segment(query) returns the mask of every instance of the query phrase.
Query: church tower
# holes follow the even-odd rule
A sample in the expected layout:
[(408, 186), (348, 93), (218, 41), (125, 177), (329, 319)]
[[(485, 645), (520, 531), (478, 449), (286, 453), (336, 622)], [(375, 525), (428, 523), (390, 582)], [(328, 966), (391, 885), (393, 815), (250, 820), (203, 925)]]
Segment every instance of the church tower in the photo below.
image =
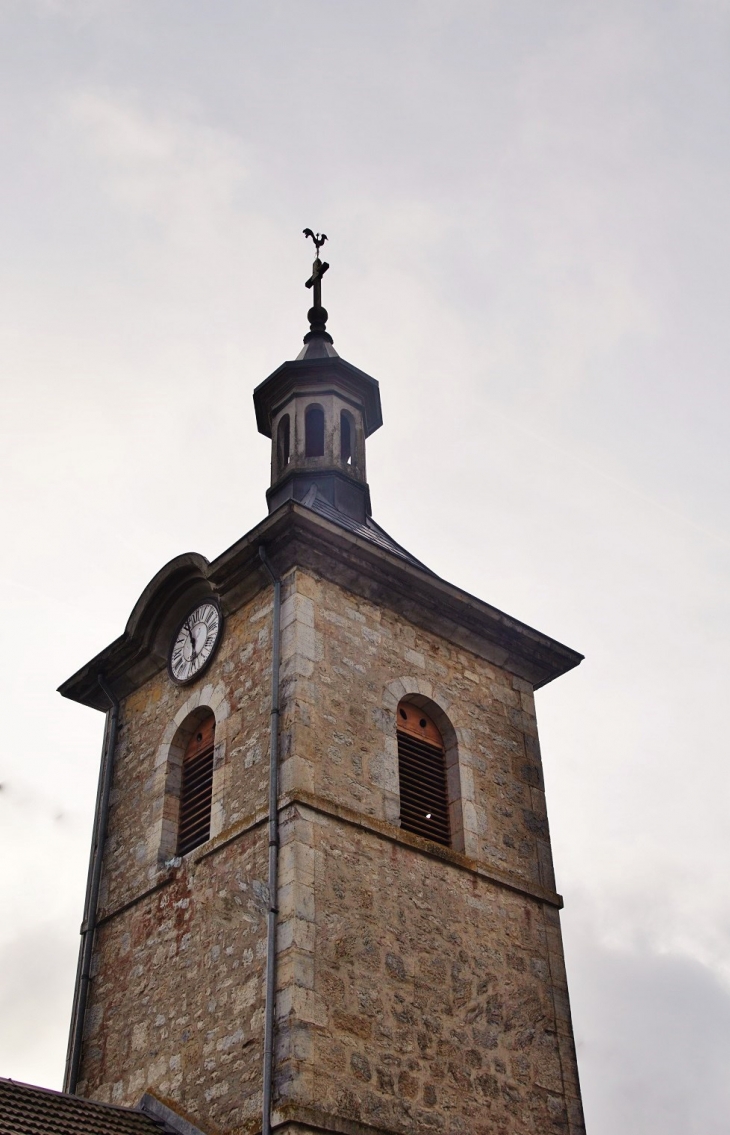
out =
[(60, 687), (63, 695), (108, 714), (67, 1065), (66, 1090), (91, 1099), (133, 1107), (144, 1093), (158, 1097), (207, 1135), (320, 1135), (580, 1135), (584, 1132), (542, 776), (533, 691), (579, 664), (582, 656), (435, 575), (392, 539), (372, 518), (365, 462), (366, 438), (382, 424), (378, 383), (335, 352), (321, 298), (323, 236), (311, 233), (316, 245), (309, 329), (300, 356), (276, 369), (253, 393), (258, 427), (272, 442), (269, 515), (215, 561), (187, 552), (164, 566), (139, 597), (122, 635)]

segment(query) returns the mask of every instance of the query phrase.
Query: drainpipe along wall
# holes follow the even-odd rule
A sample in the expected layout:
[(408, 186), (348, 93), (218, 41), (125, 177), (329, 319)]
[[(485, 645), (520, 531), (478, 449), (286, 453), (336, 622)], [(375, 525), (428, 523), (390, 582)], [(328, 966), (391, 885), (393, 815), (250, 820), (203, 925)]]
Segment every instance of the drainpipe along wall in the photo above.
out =
[(268, 894), (266, 978), (263, 1079), (262, 1100), (262, 1135), (271, 1135), (271, 1109), (273, 1074), (276, 976), (276, 948), (278, 849), (279, 840), (278, 815), (279, 711), (281, 580), (275, 573), (262, 545), (258, 554), (273, 584), (274, 592), (272, 625), (272, 685), (271, 692), (268, 824)]
[(99, 674), (97, 682), (110, 702), (110, 708), (107, 714), (95, 811), (92, 845), (81, 933), (81, 939), (64, 1080), (64, 1091), (75, 1095), (80, 1063), (94, 939), (95, 933), (104, 844), (106, 836), (108, 813), (119, 713), (119, 702), (104, 681), (103, 676)]

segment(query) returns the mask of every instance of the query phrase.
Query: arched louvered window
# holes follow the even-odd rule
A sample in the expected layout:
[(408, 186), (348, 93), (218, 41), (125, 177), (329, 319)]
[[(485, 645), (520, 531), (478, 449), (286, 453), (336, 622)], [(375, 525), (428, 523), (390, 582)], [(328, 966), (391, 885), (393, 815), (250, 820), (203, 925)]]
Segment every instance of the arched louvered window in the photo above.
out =
[(404, 701), (399, 704), (397, 714), (397, 732), (400, 796), (400, 824), (403, 829), (447, 846), (451, 845), (451, 838), (445, 752), (441, 733), (433, 721), (421, 708)]
[(314, 405), (307, 408), (305, 416), (305, 457), (315, 457), (324, 455), (324, 438), (325, 434), (324, 421), (324, 413), (321, 407)]
[(210, 712), (196, 723), (188, 743), (183, 760), (179, 818), (177, 855), (184, 855), (210, 838), (215, 724), (214, 714)]

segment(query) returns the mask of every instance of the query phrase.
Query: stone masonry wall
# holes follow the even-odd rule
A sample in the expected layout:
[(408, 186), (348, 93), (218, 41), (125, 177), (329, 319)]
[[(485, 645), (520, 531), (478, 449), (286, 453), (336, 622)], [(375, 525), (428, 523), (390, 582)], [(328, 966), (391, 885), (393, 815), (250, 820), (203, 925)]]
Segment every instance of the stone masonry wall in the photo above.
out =
[(282, 736), (282, 792), (295, 787), (310, 791), (370, 816), (397, 824), (399, 812), (396, 727), (396, 705), (405, 694), (427, 699), (438, 723), (452, 726), (458, 752), (458, 794), (463, 823), (465, 853), (478, 862), (552, 890), (554, 881), (533, 694), (530, 685), (435, 635), (417, 628), (392, 612), (357, 597), (334, 584), (297, 571), (295, 586), (290, 584), (282, 611), (282, 681), (286, 699), (295, 699), (291, 731)]
[(165, 861), (159, 856), (162, 846), (167, 857), (174, 855), (175, 841), (168, 838), (167, 828), (179, 789), (172, 758), (183, 755), (175, 741), (188, 716), (200, 706), (210, 707), (216, 714), (216, 740), (212, 834), (216, 836), (267, 805), (271, 646), (271, 590), (260, 594), (226, 621), (222, 642), (213, 663), (198, 684), (182, 687), (175, 685), (164, 670), (122, 702), (101, 893), (101, 916), (125, 903), (158, 880)]
[[(282, 1119), (291, 1107), (310, 1108), (380, 1129), (407, 1132), (531, 1135), (583, 1131), (557, 906), (538, 897), (554, 888), (533, 698), (526, 683), (325, 580), (299, 571), (288, 587), (283, 612), (282, 675), (291, 725), (282, 736), (282, 790), (300, 801), (284, 814), (280, 881), (278, 1085)], [(455, 738), (464, 856), (450, 855), (398, 829), (396, 710), (401, 696), (416, 697)], [(513, 888), (493, 881), (511, 879)]]
[(264, 825), (259, 825), (214, 854), (195, 861), (193, 852), (168, 884), (102, 926), (97, 941), (97, 961), (87, 1022), (80, 1094), (108, 1102), (135, 1105), (146, 1090), (151, 1090), (210, 1132), (257, 1130), (260, 1115), (263, 1014), (263, 981), (266, 950), (266, 879), (267, 845)]
[[(271, 589), (266, 590), (227, 620), (220, 648), (206, 675), (194, 686), (177, 687), (163, 671), (122, 703), (101, 892), (101, 925), (96, 938), (79, 1092), (97, 1099), (134, 1105), (147, 1088), (169, 1099), (216, 1132), (256, 1127), (260, 1116), (264, 971), (266, 947), (267, 809), (271, 647)], [(186, 856), (180, 868), (165, 866), (175, 849), (181, 730), (192, 712), (205, 705), (216, 713), (216, 732), (212, 840)]]
[(281, 902), (278, 1086), (281, 1104), (296, 1104), (390, 1131), (452, 1135), (542, 1135), (582, 1131), (556, 909), (432, 856), (304, 805), (290, 808), (284, 828), (287, 867)]
[[(309, 1113), (326, 1114), (335, 1131), (383, 1130), (472, 1135), (581, 1134), (582, 1125), (532, 693), (528, 684), (326, 580), (295, 569), (284, 579), (282, 621), (281, 801), (283, 806), (279, 893), (276, 1089), (280, 1116), (289, 1130), (310, 1131)], [(101, 925), (96, 946), (79, 1091), (94, 1098), (132, 1105), (151, 1089), (212, 1134), (259, 1130), (265, 953), (267, 760), (269, 735), (271, 589), (267, 589), (227, 619), (221, 649), (201, 682), (179, 689), (162, 672), (123, 703), (102, 885)], [(426, 706), (440, 726), (453, 763), (449, 775), (456, 852), (444, 851), (398, 829), (396, 705), (405, 695)], [(173, 865), (184, 722), (203, 705), (216, 712), (216, 743), (211, 841)]]

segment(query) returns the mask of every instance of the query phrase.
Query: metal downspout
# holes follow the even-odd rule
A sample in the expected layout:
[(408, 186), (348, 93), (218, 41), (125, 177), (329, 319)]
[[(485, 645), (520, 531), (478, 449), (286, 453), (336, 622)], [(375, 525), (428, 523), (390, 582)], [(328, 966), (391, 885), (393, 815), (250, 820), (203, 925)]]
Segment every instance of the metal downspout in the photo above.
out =
[(78, 1078), (90, 977), (91, 962), (96, 926), (97, 910), (104, 844), (106, 836), (108, 813), (119, 712), (119, 702), (106, 684), (102, 675), (98, 675), (98, 683), (111, 704), (107, 715), (95, 811), (92, 847), (81, 931), (81, 938), (64, 1080), (64, 1091), (75, 1095)]
[(272, 640), (272, 681), (270, 727), (270, 749), (268, 821), (268, 889), (267, 944), (262, 1110), (262, 1135), (271, 1135), (271, 1105), (272, 1095), (275, 1013), (277, 889), (279, 829), (278, 818), (279, 708), (280, 637), (281, 581), (276, 575), (263, 546), (259, 546), (259, 556), (273, 584), (274, 590)]

